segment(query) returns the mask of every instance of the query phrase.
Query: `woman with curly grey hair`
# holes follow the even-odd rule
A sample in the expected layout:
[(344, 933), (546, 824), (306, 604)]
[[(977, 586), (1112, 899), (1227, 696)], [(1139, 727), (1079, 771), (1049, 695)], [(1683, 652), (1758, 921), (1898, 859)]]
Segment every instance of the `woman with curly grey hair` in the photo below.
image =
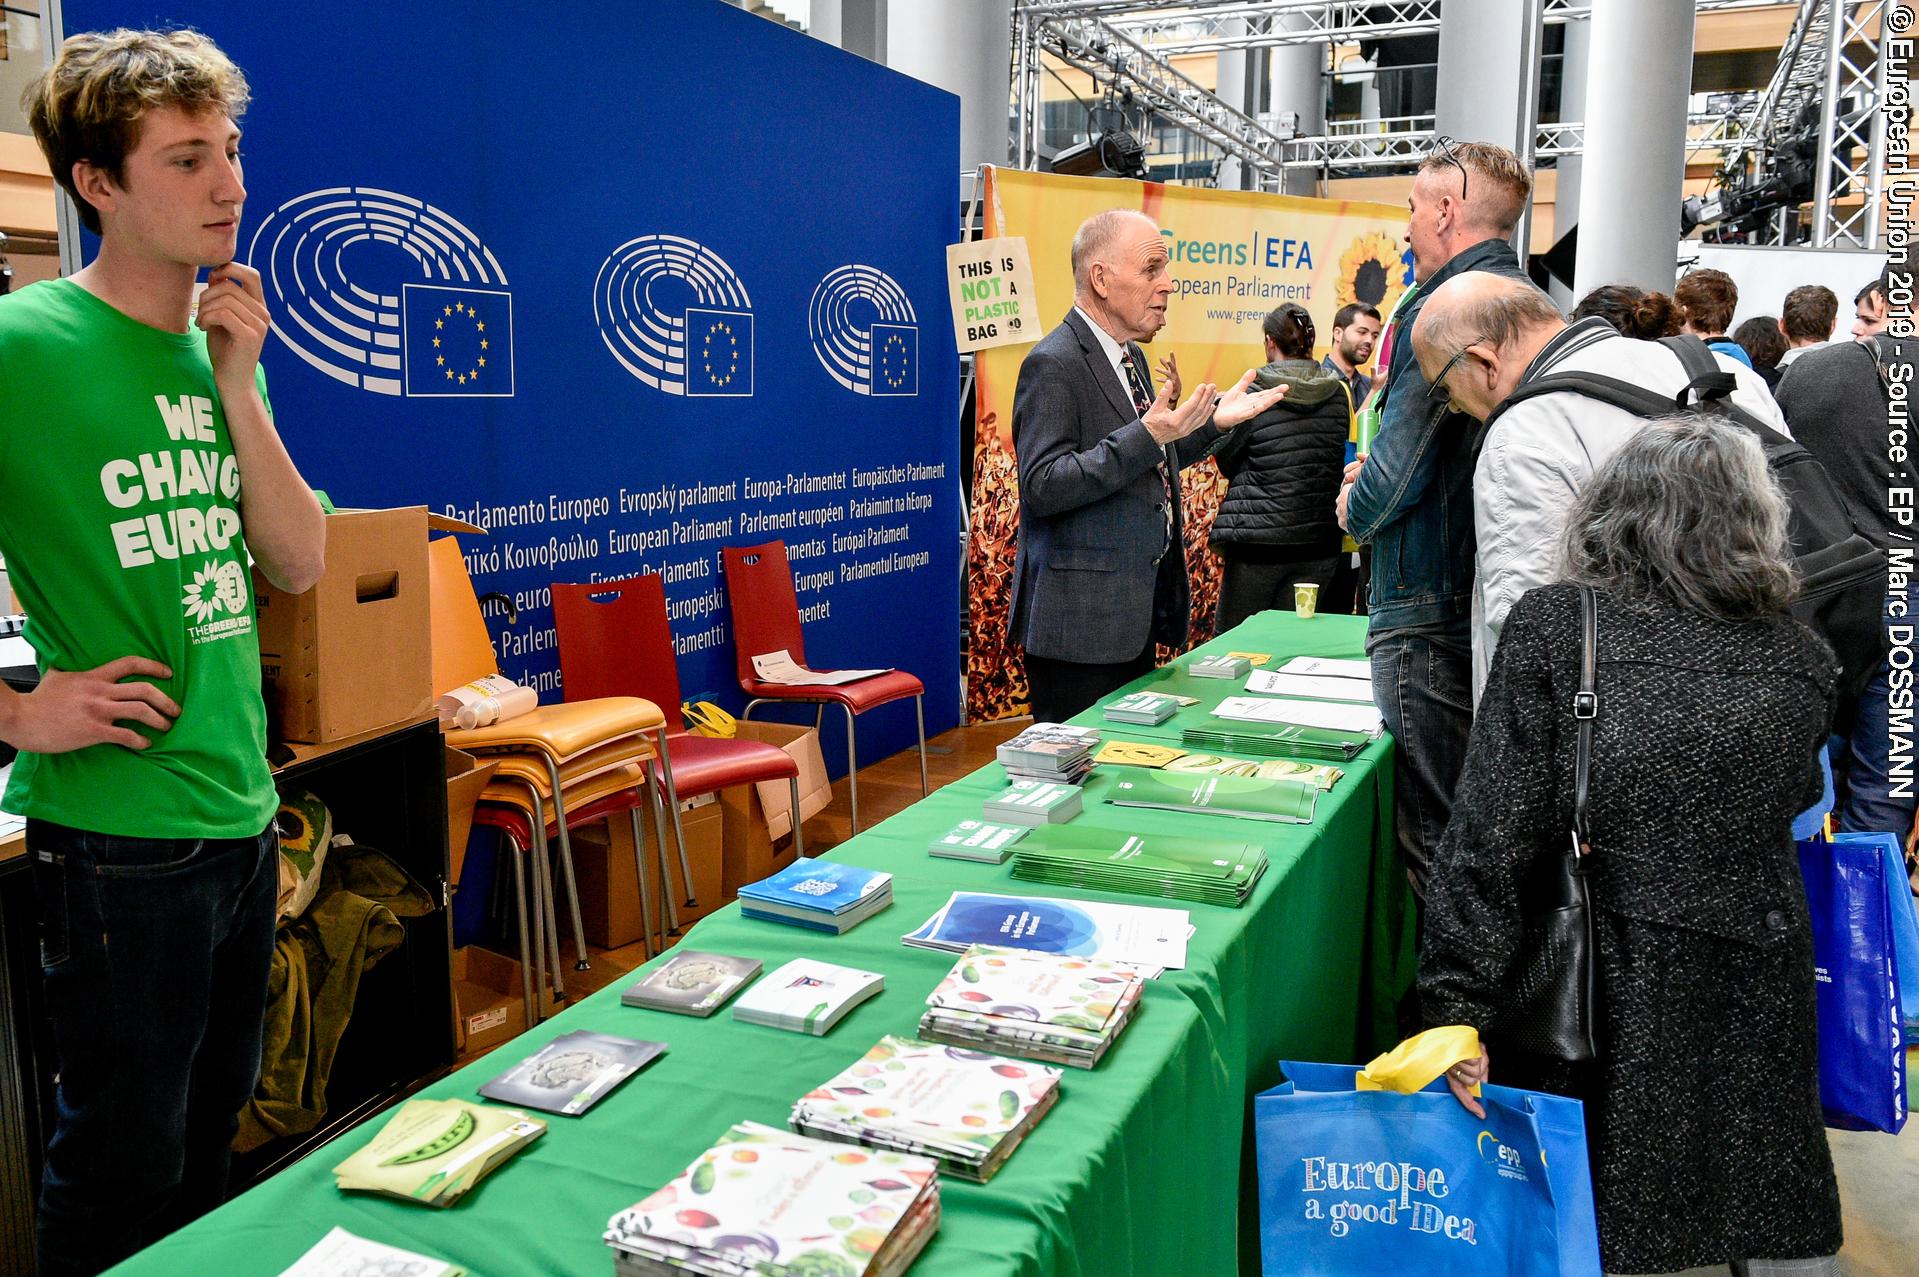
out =
[[(1607, 1273), (1661, 1273), (1728, 1264), (1735, 1274), (1836, 1273), (1841, 1208), (1819, 1108), (1811, 931), (1790, 825), (1822, 788), (1815, 752), (1826, 736), (1835, 675), (1831, 650), (1786, 613), (1794, 594), (1785, 503), (1751, 434), (1716, 420), (1680, 419), (1646, 425), (1600, 469), (1572, 506), (1563, 536), (1561, 581), (1523, 595), (1505, 625), (1475, 722), (1451, 822), (1436, 852), (1428, 887), (1419, 987), (1428, 1024), (1474, 1024), (1491, 1042), (1502, 1080), (1573, 1095), (1585, 1100), (1603, 1264)], [(1502, 1018), (1518, 954), (1529, 884), (1561, 851), (1572, 827), (1575, 693), (1579, 686), (1581, 585), (1594, 589), (1598, 605), (1597, 694), (1589, 815), (1601, 1054), (1593, 1065), (1565, 1066), (1501, 1051)], [(1455, 1091), (1491, 1070), (1485, 1058), (1456, 1070)]]

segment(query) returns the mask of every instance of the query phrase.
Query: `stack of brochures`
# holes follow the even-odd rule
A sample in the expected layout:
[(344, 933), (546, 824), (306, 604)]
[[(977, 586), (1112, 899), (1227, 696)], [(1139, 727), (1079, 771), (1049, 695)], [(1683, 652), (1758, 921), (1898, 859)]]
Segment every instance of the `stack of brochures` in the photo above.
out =
[(983, 804), (982, 815), (990, 821), (1031, 826), (1064, 823), (1079, 815), (1083, 806), (1081, 789), (1074, 784), (1022, 780), (1013, 782)]
[(586, 1030), (564, 1033), (502, 1075), (479, 1087), (479, 1094), (493, 1100), (570, 1116), (585, 1112), (621, 1082), (667, 1050), (666, 1044), (625, 1038)]
[(704, 1017), (711, 1015), (748, 981), (760, 973), (763, 963), (758, 959), (676, 948), (666, 961), (620, 994), (623, 1005)]
[(1156, 978), (1164, 969), (1184, 967), (1187, 941), (1193, 932), (1186, 910), (1054, 898), (957, 891), (924, 925), (901, 938), (907, 946), (957, 954), (978, 943), (1085, 958), (1099, 958), (1133, 964), (1145, 978)]
[[(1267, 869), (1267, 856), (1258, 845), (1235, 841), (1180, 836), (1131, 834), (1121, 830), (1076, 826), (1070, 829), (1038, 831), (1014, 853), (1012, 878), (1056, 885), (1183, 899), (1234, 907), (1243, 904)], [(1176, 788), (1195, 781), (1223, 779), (1216, 777), (1171, 778)]]
[(734, 1003), (733, 1016), (739, 1021), (818, 1036), (828, 1033), (852, 1008), (883, 991), (883, 975), (809, 959), (794, 959), (764, 977)]
[(1313, 817), (1319, 790), (1316, 784), (1301, 780), (1257, 778), (1223, 774), (1125, 768), (1104, 801), (1116, 806), (1223, 815), (1278, 823), (1309, 823)]
[(995, 864), (1003, 863), (1017, 842), (1029, 832), (1030, 826), (970, 820), (960, 822), (950, 830), (934, 839), (928, 847), (933, 856)]
[(1193, 677), (1232, 680), (1247, 676), (1252, 667), (1249, 661), (1243, 657), (1227, 655), (1220, 655), (1202, 658), (1191, 663), (1185, 671)]
[(614, 1252), (616, 1277), (896, 1277), (907, 1270), (938, 1228), (940, 1216), (939, 1179), (934, 1161), (901, 1153), (859, 1150), (751, 1122), (740, 1122), (667, 1185), (609, 1220), (604, 1239)]
[(1099, 740), (1096, 729), (1037, 722), (997, 748), (997, 758), (1010, 778), (1077, 783), (1093, 768), (1092, 751)]
[(1110, 721), (1149, 726), (1161, 724), (1177, 713), (1181, 706), (1180, 700), (1172, 696), (1149, 692), (1136, 692), (1122, 697), (1105, 706), (1102, 711), (1104, 717)]
[(467, 1269), (427, 1256), (362, 1238), (336, 1226), (289, 1268), (280, 1273), (280, 1277), (403, 1277), (467, 1277)]
[(1376, 740), (1378, 736), (1364, 733), (1295, 725), (1260, 727), (1236, 725), (1182, 729), (1181, 740), (1184, 745), (1269, 758), (1298, 758), (1341, 762), (1350, 761)]
[(769, 878), (741, 887), (738, 893), (742, 917), (780, 922), (835, 934), (844, 933), (892, 903), (892, 874), (829, 861), (801, 858)]
[(1097, 959), (1065, 957), (977, 944), (968, 948), (929, 998), (918, 1031), (924, 1039), (1082, 1068), (1097, 1066), (1135, 1014), (1146, 982), (1132, 965)]
[(974, 1182), (987, 1182), (1058, 1099), (1059, 1070), (1046, 1065), (887, 1034), (856, 1063), (802, 1097), (794, 1106), (788, 1124), (803, 1134), (933, 1158), (943, 1171)]
[(518, 1110), (478, 1105), (457, 1099), (437, 1100), (417, 1099), (404, 1102), (369, 1141), (332, 1170), (341, 1190), (372, 1192), (438, 1207), (452, 1206), (486, 1175), (545, 1132), (547, 1123)]

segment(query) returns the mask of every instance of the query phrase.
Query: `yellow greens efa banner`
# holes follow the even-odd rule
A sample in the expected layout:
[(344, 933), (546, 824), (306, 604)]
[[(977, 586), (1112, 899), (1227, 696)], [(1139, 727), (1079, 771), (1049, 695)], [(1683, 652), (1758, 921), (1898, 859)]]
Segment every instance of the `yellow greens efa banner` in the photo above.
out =
[[(1088, 216), (1113, 208), (1137, 209), (1156, 221), (1165, 239), (1175, 286), (1166, 326), (1146, 352), (1154, 368), (1168, 351), (1176, 356), (1186, 387), (1210, 380), (1224, 387), (1264, 361), (1261, 322), (1270, 310), (1289, 300), (1309, 309), (1320, 337), (1319, 357), (1327, 354), (1335, 312), (1352, 301), (1368, 302), (1387, 315), (1412, 278), (1404, 241), (1406, 210), (1378, 203), (1335, 201), (986, 168), (984, 189), (986, 236), (1023, 236), (1028, 242), (1042, 325), (1032, 342), (1062, 321), (1074, 301), (1069, 252), (1074, 232)], [(1021, 653), (1007, 633), (1017, 540), (1018, 488), (1012, 429), (1012, 399), (1029, 343), (981, 350), (976, 357), (977, 431), (969, 554), (970, 638), (966, 662), (968, 717), (976, 722), (1025, 713), (1027, 693)], [(1186, 550), (1193, 594), (1193, 643), (1211, 638), (1219, 590), (1219, 563), (1206, 545), (1226, 482), (1210, 460), (1183, 472)]]

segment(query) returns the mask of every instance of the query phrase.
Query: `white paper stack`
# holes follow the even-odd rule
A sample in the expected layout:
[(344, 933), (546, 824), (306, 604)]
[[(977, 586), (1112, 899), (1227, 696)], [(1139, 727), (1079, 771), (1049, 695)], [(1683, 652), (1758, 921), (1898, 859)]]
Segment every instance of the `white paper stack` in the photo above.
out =
[(1061, 782), (1022, 781), (1015, 781), (983, 804), (982, 815), (990, 821), (1037, 827), (1069, 821), (1080, 814), (1083, 808), (1083, 793), (1077, 786)]
[(733, 1017), (744, 1022), (819, 1036), (829, 1032), (852, 1008), (883, 991), (883, 975), (809, 959), (795, 959), (760, 979), (733, 1003)]
[(1251, 668), (1250, 662), (1243, 657), (1220, 655), (1203, 658), (1190, 664), (1186, 672), (1193, 677), (1232, 680), (1246, 676)]
[(1136, 692), (1120, 698), (1102, 709), (1103, 716), (1111, 721), (1150, 726), (1161, 724), (1177, 713), (1180, 707), (1179, 698), (1151, 692)]

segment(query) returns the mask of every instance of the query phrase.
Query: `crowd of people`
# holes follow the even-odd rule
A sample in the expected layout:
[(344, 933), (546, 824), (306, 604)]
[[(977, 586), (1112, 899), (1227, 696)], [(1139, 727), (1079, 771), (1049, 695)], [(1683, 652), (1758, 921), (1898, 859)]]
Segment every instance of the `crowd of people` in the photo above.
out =
[[(1667, 294), (1621, 284), (1595, 289), (1566, 314), (1528, 278), (1510, 243), (1533, 189), (1526, 167), (1497, 145), (1446, 143), (1419, 168), (1409, 200), (1414, 287), (1388, 317), (1364, 306), (1340, 311), (1322, 364), (1312, 317), (1290, 303), (1265, 318), (1265, 359), (1223, 396), (1203, 385), (1186, 398), (1170, 358), (1156, 394), (1139, 346), (1163, 326), (1170, 267), (1151, 219), (1118, 211), (1089, 220), (1074, 243), (1075, 311), (1022, 367), (1013, 415), (1023, 497), (1014, 636), (1026, 643), (1036, 716), (1063, 720), (1144, 671), (1156, 641), (1182, 645), (1190, 609), (1179, 555), (1178, 468), (1214, 455), (1230, 480), (1211, 539), (1224, 564), (1219, 627), (1291, 602), (1296, 581), (1332, 586), (1355, 542), (1371, 559), (1364, 602), (1375, 697), (1396, 743), (1396, 832), (1419, 907), (1420, 979), (1406, 1025), (1470, 1023), (1500, 1051), (1531, 884), (1570, 837), (1583, 590), (1597, 611), (1589, 841), (1599, 983), (1599, 1059), (1578, 1064), (1502, 1052), (1499, 1076), (1585, 1100), (1605, 1270), (1648, 1274), (1727, 1264), (1737, 1273), (1836, 1272), (1841, 1211), (1818, 1099), (1811, 928), (1794, 843), (1831, 810), (1839, 829), (1911, 833), (1916, 805), (1893, 780), (1882, 608), (1891, 525), (1883, 463), (1895, 357), (1883, 279), (1858, 291), (1851, 340), (1836, 338), (1839, 298), (1818, 284), (1789, 291), (1778, 313), (1732, 327), (1739, 291), (1725, 272), (1693, 269)], [(1846, 589), (1868, 600), (1866, 635), (1808, 607), (1789, 503), (1768, 454), (1797, 441), (1826, 472), (1867, 555)], [(1347, 459), (1353, 408), (1377, 410), (1379, 429), (1365, 455)], [(1456, 1090), (1493, 1073), (1485, 1056), (1453, 1071)]]

